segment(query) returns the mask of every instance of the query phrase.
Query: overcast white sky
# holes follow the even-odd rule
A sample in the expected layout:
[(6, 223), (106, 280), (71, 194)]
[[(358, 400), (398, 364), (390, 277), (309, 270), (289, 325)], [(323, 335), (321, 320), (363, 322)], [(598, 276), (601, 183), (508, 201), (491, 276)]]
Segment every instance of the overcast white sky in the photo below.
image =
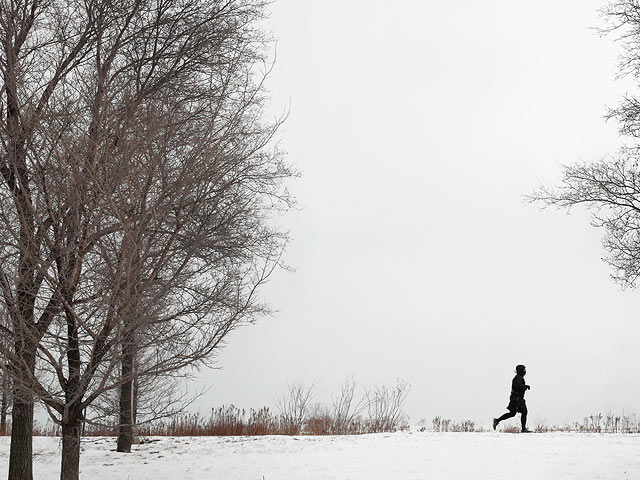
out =
[(593, 412), (640, 412), (640, 378), (638, 346), (640, 339), (640, 291), (623, 291), (610, 280), (608, 268), (601, 260), (600, 232), (590, 226), (585, 212), (541, 211), (522, 199), (542, 183), (553, 185), (563, 164), (600, 158), (616, 151), (620, 143), (615, 124), (603, 121), (606, 105), (615, 106), (628, 84), (615, 80), (618, 45), (592, 31), (603, 22), (596, 13), (605, 1), (587, 0), (522, 2), (510, 0), (462, 1), (276, 0), (268, 23), (278, 39), (277, 64), (269, 86), (275, 112), (291, 106), (291, 114), (282, 132), (282, 146), (303, 177), (292, 184), (301, 209), (281, 221), (293, 237), (285, 258), (296, 273), (277, 272), (262, 294), (278, 313), (234, 333), (219, 358), (220, 369), (202, 375), (214, 388), (198, 402), (200, 410), (231, 403), (244, 407), (270, 406), (289, 381), (316, 382), (325, 399), (351, 374), (362, 384), (393, 383), (398, 376), (413, 385), (405, 407), (413, 422), (438, 416), (484, 422), (504, 412), (516, 363), (527, 364), (529, 418), (558, 422), (579, 420)]

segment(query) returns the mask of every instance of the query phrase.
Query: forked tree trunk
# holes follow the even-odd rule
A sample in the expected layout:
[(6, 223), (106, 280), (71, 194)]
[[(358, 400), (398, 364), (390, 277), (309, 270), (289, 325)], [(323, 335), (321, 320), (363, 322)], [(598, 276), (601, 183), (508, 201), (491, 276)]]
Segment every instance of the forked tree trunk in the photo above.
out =
[(70, 409), (67, 420), (63, 419), (62, 428), (62, 441), (61, 480), (79, 480), (79, 470), (81, 431), (82, 419), (81, 410), (77, 407), (74, 409)]

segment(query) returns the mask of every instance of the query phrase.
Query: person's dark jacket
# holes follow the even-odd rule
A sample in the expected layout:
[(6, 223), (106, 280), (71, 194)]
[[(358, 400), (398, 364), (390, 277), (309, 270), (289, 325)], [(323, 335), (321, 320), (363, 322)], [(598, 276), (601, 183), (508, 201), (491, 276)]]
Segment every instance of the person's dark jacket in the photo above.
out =
[(516, 375), (512, 381), (512, 385), (511, 396), (520, 398), (524, 398), (524, 395), (528, 387), (525, 382), (524, 377), (520, 375)]
[(517, 374), (512, 381), (512, 388), (508, 407), (506, 408), (510, 411), (526, 412), (526, 404), (524, 398), (525, 391), (530, 388), (526, 383), (523, 376)]

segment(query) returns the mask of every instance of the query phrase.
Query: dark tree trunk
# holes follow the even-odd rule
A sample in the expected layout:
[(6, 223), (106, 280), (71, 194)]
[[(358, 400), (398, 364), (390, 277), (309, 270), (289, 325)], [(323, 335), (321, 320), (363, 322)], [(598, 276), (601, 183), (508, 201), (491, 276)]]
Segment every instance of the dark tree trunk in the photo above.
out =
[[(34, 22), (25, 18), (25, 22), (3, 22), (7, 30), (3, 31), (4, 69), (4, 95), (6, 102), (6, 138), (2, 141), (6, 148), (3, 162), (2, 177), (11, 192), (19, 227), (19, 256), (15, 297), (17, 312), (12, 314), (15, 348), (13, 352), (20, 361), (12, 361), (10, 367), (27, 378), (35, 372), (35, 358), (38, 342), (33, 339), (39, 337), (34, 329), (34, 306), (38, 288), (34, 276), (40, 247), (38, 243), (31, 199), (30, 175), (26, 160), (26, 146), (28, 142), (28, 135), (24, 127), (18, 86), (21, 81), (20, 49), (22, 45), (16, 40), (29, 32)], [(32, 436), (34, 399), (26, 389), (14, 382), (13, 392), (12, 431), (9, 461), (9, 480), (32, 480)], [(10, 8), (3, 6), (3, 16), (8, 13), (15, 20), (17, 10), (13, 4)]]
[(0, 403), (0, 435), (7, 435), (7, 421), (6, 423), (9, 400), (9, 382), (8, 377), (5, 373), (2, 377), (2, 395)]
[(138, 431), (137, 422), (138, 399), (139, 387), (139, 379), (137, 375), (137, 366), (134, 359), (134, 373), (133, 377), (132, 408), (132, 444), (139, 444), (140, 442)]
[(132, 379), (133, 367), (133, 355), (129, 346), (125, 345), (123, 348), (123, 354), (121, 370), (121, 374), (124, 381), (121, 386), (120, 391), (120, 397), (119, 434), (117, 442), (117, 451), (120, 452), (130, 453), (133, 439), (133, 383)]
[(8, 480), (33, 480), (32, 467), (32, 439), (33, 413), (34, 405), (33, 400), (25, 400), (24, 395), (18, 396), (14, 391), (14, 400), (12, 412), (12, 422), (10, 452), (9, 470), (8, 475)]
[[(31, 392), (23, 388), (18, 384), (14, 382), (13, 395), (12, 422), (10, 451), (9, 460), (9, 469), (8, 476), (9, 480), (33, 480), (32, 465), (32, 434), (33, 424), (34, 402)], [(35, 368), (35, 347), (32, 353), (18, 343), (16, 345), (16, 351), (21, 351), (24, 362), (23, 368), (29, 368), (32, 373)]]
[(80, 443), (81, 436), (80, 436), (82, 420), (81, 410), (78, 408), (70, 409), (66, 421), (63, 418), (62, 429), (62, 441), (61, 480), (79, 480)]
[(137, 425), (137, 416), (138, 402), (139, 384), (139, 380), (137, 376), (138, 375), (134, 375), (133, 382), (133, 389), (132, 396), (133, 394), (132, 403), (132, 414), (133, 426)]
[(69, 282), (61, 288), (61, 295), (66, 300), (65, 313), (67, 328), (67, 340), (68, 344), (67, 359), (69, 372), (67, 381), (64, 387), (66, 403), (62, 419), (62, 443), (61, 480), (79, 480), (80, 442), (83, 417), (81, 407), (76, 399), (82, 397), (84, 393), (80, 386), (80, 368), (81, 362), (79, 336), (78, 332), (79, 328), (76, 319), (68, 305), (72, 305), (75, 292), (75, 286), (70, 280), (74, 278), (73, 274), (75, 270), (77, 258), (75, 258), (58, 270), (65, 273), (60, 282)]

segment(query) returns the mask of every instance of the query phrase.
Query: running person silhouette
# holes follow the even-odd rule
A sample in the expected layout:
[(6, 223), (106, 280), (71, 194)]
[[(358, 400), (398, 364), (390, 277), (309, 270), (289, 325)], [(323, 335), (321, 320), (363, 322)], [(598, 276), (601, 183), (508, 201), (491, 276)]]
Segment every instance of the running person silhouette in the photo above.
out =
[(493, 419), (493, 429), (495, 430), (497, 426), (501, 421), (514, 417), (517, 413), (521, 413), (521, 419), (522, 433), (531, 433), (526, 426), (527, 415), (528, 411), (524, 397), (525, 392), (530, 389), (530, 386), (525, 383), (524, 377), (526, 374), (526, 367), (523, 365), (516, 365), (516, 375), (512, 381), (512, 387), (508, 407), (509, 412), (502, 415), (501, 417)]

